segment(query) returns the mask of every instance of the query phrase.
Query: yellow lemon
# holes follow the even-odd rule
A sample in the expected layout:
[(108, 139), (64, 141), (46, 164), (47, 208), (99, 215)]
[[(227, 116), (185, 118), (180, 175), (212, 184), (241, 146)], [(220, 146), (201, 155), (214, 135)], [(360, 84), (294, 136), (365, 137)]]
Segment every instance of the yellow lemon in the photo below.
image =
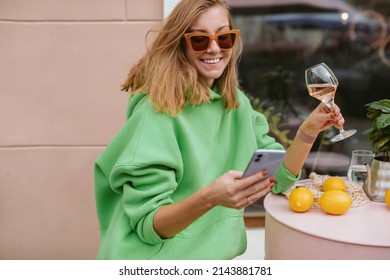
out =
[(328, 177), (330, 178), (326, 179), (322, 185), (324, 193), (330, 190), (337, 190), (346, 191), (347, 189), (347, 187), (344, 181), (344, 180), (339, 177)]
[(341, 215), (348, 211), (352, 204), (352, 202), (351, 198), (348, 193), (345, 192), (340, 190), (331, 190), (324, 192), (322, 196), (319, 198), (318, 203), (322, 210), (326, 213), (336, 215)]
[(386, 193), (385, 194), (385, 201), (388, 207), (390, 207), (390, 189), (387, 189)]
[(303, 187), (298, 187), (293, 190), (290, 194), (289, 199), (289, 204), (291, 209), (296, 212), (305, 212), (309, 210), (313, 204), (314, 202), (314, 197), (311, 191), (307, 188), (302, 186)]

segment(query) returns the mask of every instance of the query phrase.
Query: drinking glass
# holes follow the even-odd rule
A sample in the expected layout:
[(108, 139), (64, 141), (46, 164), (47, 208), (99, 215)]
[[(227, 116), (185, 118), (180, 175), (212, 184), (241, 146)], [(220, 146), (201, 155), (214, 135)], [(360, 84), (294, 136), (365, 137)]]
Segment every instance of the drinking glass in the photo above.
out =
[(349, 180), (353, 182), (357, 182), (359, 185), (363, 186), (366, 180), (367, 171), (366, 168), (365, 164), (370, 164), (375, 155), (372, 151), (368, 150), (353, 150), (347, 174)]
[[(333, 109), (335, 96), (338, 84), (339, 84), (337, 78), (328, 66), (324, 63), (320, 63), (305, 70), (305, 79), (307, 88), (310, 95), (315, 98), (325, 103), (325, 105), (331, 109)], [(352, 129), (345, 131), (342, 127), (338, 134), (331, 138), (330, 142), (335, 142), (343, 140), (355, 134), (357, 130), (356, 129)]]

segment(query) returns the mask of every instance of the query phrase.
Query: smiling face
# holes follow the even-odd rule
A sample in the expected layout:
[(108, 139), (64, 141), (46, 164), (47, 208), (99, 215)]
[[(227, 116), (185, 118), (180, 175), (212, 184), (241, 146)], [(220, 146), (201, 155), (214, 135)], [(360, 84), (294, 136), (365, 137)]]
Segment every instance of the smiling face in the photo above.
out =
[[(196, 69), (199, 75), (210, 89), (211, 88), (215, 80), (221, 76), (232, 56), (232, 49), (226, 50), (222, 50), (218, 45), (216, 41), (213, 39), (208, 49), (204, 51), (194, 51), (190, 46), (186, 45), (186, 56), (189, 61)], [(229, 20), (226, 11), (223, 7), (217, 5), (208, 9), (197, 17), (190, 29), (189, 32), (199, 32), (213, 34), (213, 35), (230, 29)]]

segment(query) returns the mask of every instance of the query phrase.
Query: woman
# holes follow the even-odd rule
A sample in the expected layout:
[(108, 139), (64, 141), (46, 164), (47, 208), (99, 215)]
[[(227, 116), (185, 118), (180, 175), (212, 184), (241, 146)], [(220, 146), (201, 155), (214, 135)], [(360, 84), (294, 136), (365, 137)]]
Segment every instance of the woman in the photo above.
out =
[(299, 178), (301, 168), (318, 133), (333, 125), (342, 127), (343, 119), (338, 110), (332, 112), (325, 106), (319, 105), (302, 124), (286, 155), (284, 162), (274, 177), (263, 180), (268, 174), (266, 170), (241, 180), (242, 172), (252, 154), (257, 148), (274, 149), (283, 149), (282, 145), (267, 135), (269, 128), (265, 117), (252, 109), (246, 96), (238, 89), (236, 63), (240, 53), (239, 30), (234, 29), (227, 5), (224, 0), (181, 0), (170, 14), (147, 53), (131, 70), (123, 90), (131, 90), (128, 108), (128, 120), (123, 128), (96, 161), (95, 168), (96, 201), (101, 233), (101, 244), (98, 255), (98, 259), (231, 259), (246, 251), (246, 233), (243, 218), (243, 209), (265, 195), (271, 190), (276, 193), (286, 190)]

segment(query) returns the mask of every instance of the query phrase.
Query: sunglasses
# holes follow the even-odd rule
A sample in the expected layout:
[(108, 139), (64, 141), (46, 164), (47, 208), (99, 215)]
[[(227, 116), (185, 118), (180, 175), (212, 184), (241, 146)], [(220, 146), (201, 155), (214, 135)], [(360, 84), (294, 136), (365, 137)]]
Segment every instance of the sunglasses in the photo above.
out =
[(224, 50), (228, 50), (234, 47), (235, 44), (238, 40), (240, 34), (240, 30), (236, 29), (228, 30), (220, 32), (214, 35), (206, 33), (197, 32), (189, 33), (184, 34), (187, 44), (195, 51), (203, 51), (208, 50), (212, 42), (214, 39), (217, 43), (220, 49)]

